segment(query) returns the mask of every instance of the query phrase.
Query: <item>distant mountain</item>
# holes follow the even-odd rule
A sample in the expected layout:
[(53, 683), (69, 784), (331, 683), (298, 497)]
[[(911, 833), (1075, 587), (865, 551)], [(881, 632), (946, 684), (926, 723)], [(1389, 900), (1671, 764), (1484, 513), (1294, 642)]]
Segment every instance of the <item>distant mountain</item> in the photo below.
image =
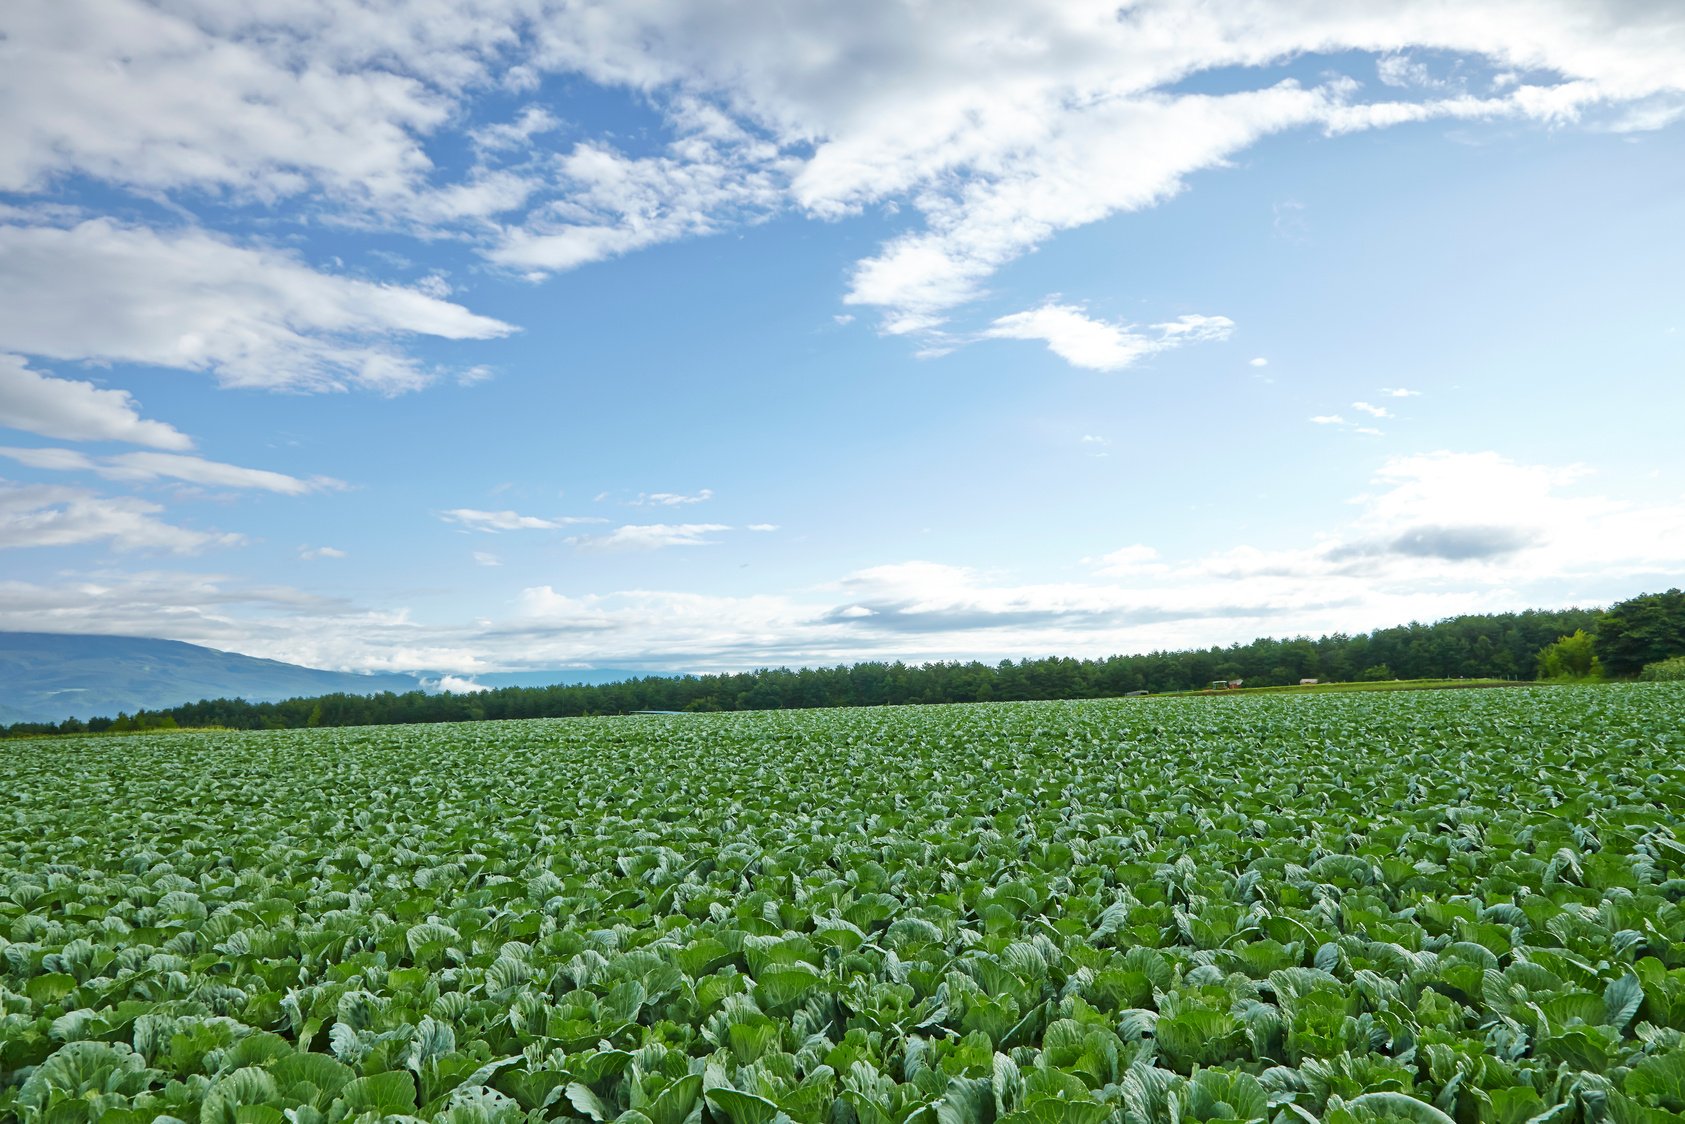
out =
[(315, 669), (173, 641), (129, 637), (0, 632), (0, 724), (24, 721), (56, 722), (72, 716), (82, 719), (170, 707), (207, 698), (237, 697), (256, 702), (339, 692), (365, 694), (419, 690), (417, 678), (400, 674), (359, 674)]

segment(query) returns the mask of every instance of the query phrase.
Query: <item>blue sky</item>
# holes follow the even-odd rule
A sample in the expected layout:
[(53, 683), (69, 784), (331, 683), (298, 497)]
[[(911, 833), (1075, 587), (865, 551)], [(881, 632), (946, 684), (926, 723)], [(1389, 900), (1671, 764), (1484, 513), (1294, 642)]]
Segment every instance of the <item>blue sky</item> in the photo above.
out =
[(1685, 573), (1685, 453), (1677, 436), (1685, 368), (1685, 13), (1666, 3), (1505, 0), (1460, 5), (1207, 2), (783, 5), (778, 20), (736, 3), (400, 3), (24, 2), (0, 21), (0, 628), (160, 636), (319, 666), (454, 673), (573, 665), (705, 670), (857, 660), (1092, 655), (1368, 628), (1462, 612), (1597, 603), (1680, 583)]

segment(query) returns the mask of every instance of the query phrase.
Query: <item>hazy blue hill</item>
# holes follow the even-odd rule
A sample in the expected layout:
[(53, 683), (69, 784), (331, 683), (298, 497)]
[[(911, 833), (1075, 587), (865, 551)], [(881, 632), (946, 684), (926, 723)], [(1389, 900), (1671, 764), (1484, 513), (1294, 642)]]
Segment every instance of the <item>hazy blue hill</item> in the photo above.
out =
[(83, 718), (175, 706), (205, 698), (234, 697), (264, 701), (337, 692), (366, 694), (418, 690), (416, 678), (399, 674), (365, 675), (314, 669), (172, 641), (129, 637), (0, 632), (0, 722), (59, 721), (71, 716)]

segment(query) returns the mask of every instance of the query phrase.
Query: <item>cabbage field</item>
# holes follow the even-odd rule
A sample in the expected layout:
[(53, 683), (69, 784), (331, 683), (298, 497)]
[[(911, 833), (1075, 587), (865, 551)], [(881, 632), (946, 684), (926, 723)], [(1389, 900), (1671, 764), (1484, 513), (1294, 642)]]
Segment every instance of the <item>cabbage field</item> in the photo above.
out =
[(1685, 1119), (1685, 684), (892, 708), (9, 742), (0, 753), (0, 1120), (125, 1122), (618, 1121), (639, 1124), (1327, 1121), (1658, 1123)]

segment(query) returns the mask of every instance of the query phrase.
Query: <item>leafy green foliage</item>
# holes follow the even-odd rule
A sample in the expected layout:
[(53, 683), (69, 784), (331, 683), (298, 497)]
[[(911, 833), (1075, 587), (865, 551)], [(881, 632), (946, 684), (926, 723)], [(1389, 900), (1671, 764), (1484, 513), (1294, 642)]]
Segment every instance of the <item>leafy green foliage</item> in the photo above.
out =
[(1544, 680), (1603, 678), (1602, 668), (1595, 652), (1593, 637), (1583, 630), (1577, 630), (1572, 634), (1561, 638), (1540, 651), (1537, 663), (1536, 678)]
[(1685, 795), (1685, 690), (1669, 683), (1511, 691), (1026, 704), (17, 742), (0, 768), (0, 1120), (290, 1124), (612, 1122), (627, 1124), (1120, 1124), (1662, 1122), (1685, 1114), (1685, 849), (1675, 830)]
[(1640, 674), (1641, 680), (1653, 682), (1674, 682), (1685, 681), (1685, 654), (1645, 664)]
[(1609, 674), (1619, 676), (1636, 676), (1649, 664), (1685, 655), (1685, 591), (1675, 588), (1664, 593), (1643, 595), (1612, 605), (1596, 624), (1596, 650), (1602, 664)]

